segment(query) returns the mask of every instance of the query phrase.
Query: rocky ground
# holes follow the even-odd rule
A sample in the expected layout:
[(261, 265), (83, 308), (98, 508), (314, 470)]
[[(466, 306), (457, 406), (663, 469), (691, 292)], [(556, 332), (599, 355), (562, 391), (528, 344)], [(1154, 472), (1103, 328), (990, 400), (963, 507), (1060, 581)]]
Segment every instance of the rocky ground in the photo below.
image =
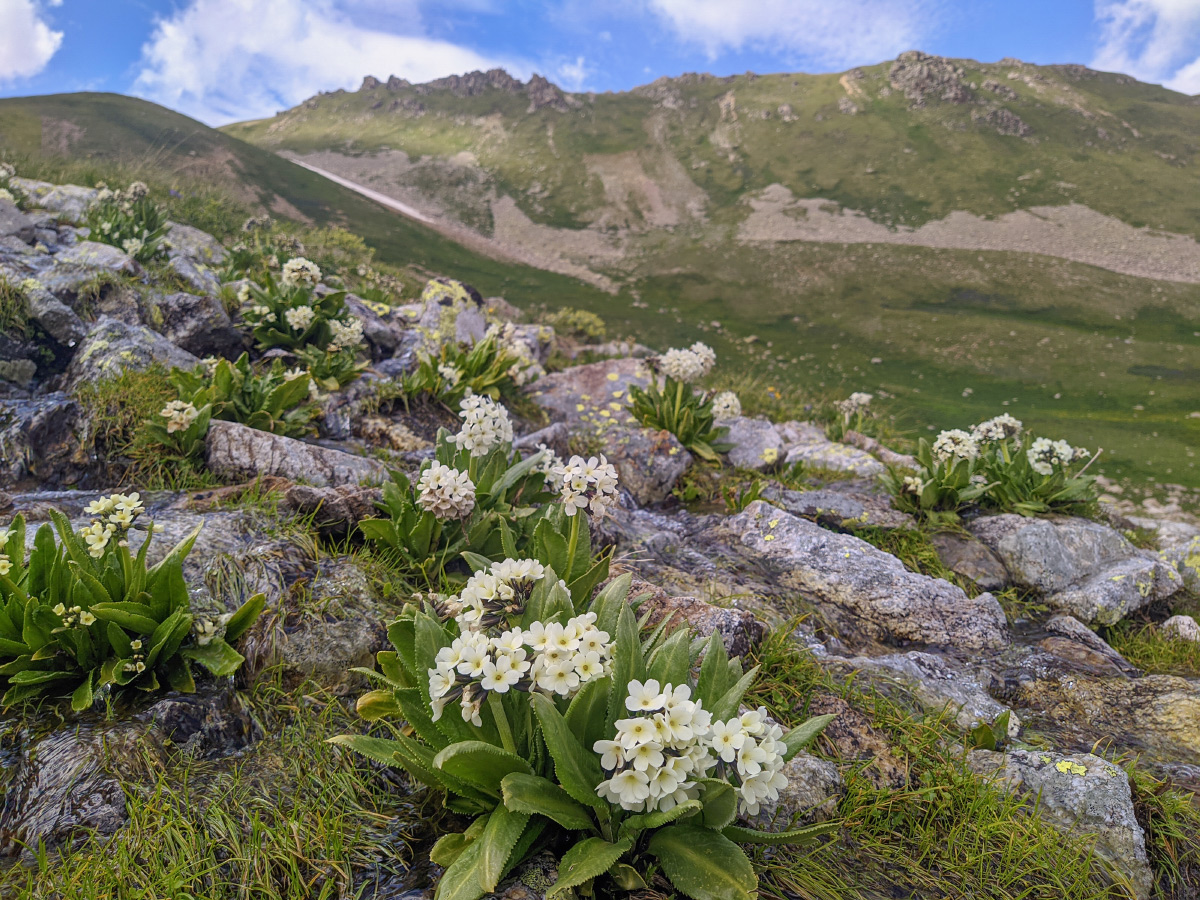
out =
[[(791, 790), (771, 816), (846, 819), (845, 853), (870, 855), (852, 804), (866, 778), (878, 796), (910, 797), (952, 788), (918, 780), (911, 749), (872, 721), (885, 697), (956, 763), (963, 782), (994, 785), (996, 796), (1035, 807), (1042, 823), (1094, 848), (1093, 869), (1115, 896), (1194, 898), (1200, 890), (1196, 837), (1172, 870), (1143, 795), (1145, 777), (1183, 802), (1200, 786), (1200, 635), (1191, 617), (1200, 583), (1200, 523), (1149, 508), (1090, 519), (980, 515), (935, 536), (892, 506), (875, 477), (908, 459), (859, 434), (832, 442), (818, 423), (741, 417), (728, 421), (733, 449), (716, 477), (733, 484), (755, 473), (767, 484), (761, 498), (740, 508), (684, 507), (676, 489), (703, 468), (670, 434), (640, 428), (624, 409), (628, 388), (650, 378), (638, 359), (616, 358), (555, 371), (527, 387), (532, 413), (516, 446), (602, 451), (619, 470), (624, 502), (600, 528), (619, 569), (635, 573), (651, 617), (723, 636), (730, 653), (751, 660), (788, 659), (809, 681), (781, 681), (809, 711), (840, 715), (822, 743), (790, 763)], [(147, 513), (166, 534), (159, 548), (203, 524), (186, 572), (197, 609), (218, 614), (263, 590), (269, 606), (247, 641), (247, 664), (236, 683), (210, 681), (191, 697), (172, 694), (75, 716), (13, 709), (0, 714), (0, 856), (30, 872), (51, 855), (133, 846), (155, 784), (187, 797), (182, 774), (198, 764), (241, 777), (232, 822), (285, 781), (299, 792), (304, 779), (286, 775), (290, 743), (309, 709), (342, 709), (363, 687), (353, 666), (370, 666), (405, 595), (354, 537), (354, 526), (374, 512), (389, 467), (413, 472), (431, 452), (429, 415), (378, 400), (413, 365), (425, 322), (445, 319), (439, 304), (379, 312), (351, 298), (369, 341), (373, 365), (356, 383), (324, 399), (319, 438), (303, 441), (216, 421), (206, 440), (205, 465), (213, 486), (200, 491), (147, 491)], [(26, 183), (38, 206), (24, 213), (0, 199), (0, 274), (11, 283), (37, 279), (27, 310), (38, 337), (0, 335), (0, 517), (43, 521), (53, 506), (82, 521), (85, 504), (117, 486), (122, 464), (96, 449), (97, 411), (81, 399), (80, 387), (154, 364), (189, 366), (205, 355), (237, 355), (245, 334), (224, 306), (215, 269), (225, 251), (213, 238), (179, 224), (170, 233), (169, 281), (150, 275), (119, 249), (91, 242), (78, 224), (92, 194), (88, 189)], [(374, 769), (372, 790), (395, 800), (370, 812), (380, 850), (343, 870), (314, 864), (326, 896), (397, 897), (428, 891), (437, 873), (414, 861), (437, 826), (428, 799)], [(843, 876), (837, 892), (804, 896), (964, 896), (945, 886), (919, 894), (919, 859), (910, 869)], [(1128, 660), (1105, 639), (1132, 622), (1187, 649), (1192, 664), (1175, 669)], [(519, 315), (501, 300), (456, 307), (458, 336), (478, 340), (487, 321)], [(1008, 713), (997, 750), (969, 736), (977, 726), (994, 724)], [(363, 728), (350, 717), (321, 712), (322, 728)], [(932, 550), (924, 562), (901, 550), (907, 540)], [(511, 898), (537, 893), (528, 879), (507, 889)], [(797, 462), (802, 480), (780, 478), (780, 465)], [(553, 343), (543, 328), (537, 341), (544, 361)]]

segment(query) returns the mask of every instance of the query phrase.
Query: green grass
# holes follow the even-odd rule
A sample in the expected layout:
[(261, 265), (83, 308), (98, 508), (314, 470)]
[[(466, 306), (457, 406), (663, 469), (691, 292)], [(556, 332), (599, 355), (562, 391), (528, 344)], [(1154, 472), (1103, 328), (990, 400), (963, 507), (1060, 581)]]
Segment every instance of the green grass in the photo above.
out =
[(24, 293), (18, 285), (12, 284), (4, 278), (0, 278), (0, 333), (8, 335), (26, 335), (28, 323), (28, 308)]
[(1150, 674), (1169, 674), (1192, 678), (1200, 678), (1200, 645), (1163, 634), (1158, 626), (1125, 620), (1106, 630), (1104, 636), (1110, 645), (1133, 665)]

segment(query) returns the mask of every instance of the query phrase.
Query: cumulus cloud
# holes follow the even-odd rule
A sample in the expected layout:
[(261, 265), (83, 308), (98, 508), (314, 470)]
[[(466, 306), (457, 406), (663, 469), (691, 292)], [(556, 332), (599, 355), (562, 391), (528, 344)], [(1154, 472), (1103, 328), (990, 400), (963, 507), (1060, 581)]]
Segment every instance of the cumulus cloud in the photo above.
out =
[(552, 68), (553, 80), (568, 91), (573, 92), (583, 91), (592, 72), (592, 68), (587, 63), (585, 57), (577, 56), (574, 61), (565, 61)]
[(758, 49), (807, 60), (823, 66), (847, 66), (870, 61), (880, 61), (915, 46), (927, 35), (935, 17), (935, 4), (929, 0), (840, 0), (836, 3), (823, 0), (708, 0), (647, 0), (649, 8), (669, 26), (680, 39), (701, 46), (712, 59), (725, 52)]
[(1187, 94), (1200, 94), (1200, 0), (1096, 0), (1095, 16), (1101, 30), (1100, 43), (1091, 65), (1102, 70), (1124, 72), (1144, 81), (1158, 83)]
[(32, 0), (0, 0), (0, 82), (33, 76), (43, 69), (61, 45), (63, 33), (52, 29), (43, 18), (42, 9)]
[[(384, 79), (393, 74), (417, 82), (476, 69), (487, 69), (504, 63), (424, 33), (416, 0), (191, 0), (173, 14), (159, 20), (142, 53), (141, 67), (132, 92), (212, 124), (269, 116), (323, 90), (356, 88), (367, 73)], [(506, 65), (513, 74), (524, 74), (523, 66)]]

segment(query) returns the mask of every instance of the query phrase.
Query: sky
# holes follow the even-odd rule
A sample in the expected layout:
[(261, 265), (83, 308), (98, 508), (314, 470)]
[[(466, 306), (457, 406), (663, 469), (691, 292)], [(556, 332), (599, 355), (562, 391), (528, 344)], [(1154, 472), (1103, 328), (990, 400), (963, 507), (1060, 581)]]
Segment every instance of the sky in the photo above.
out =
[(1107, 71), (1118, 71), (1189, 94), (1200, 94), (1200, 0), (608, 0), (0, 0), (0, 96), (82, 91), (111, 91), (143, 97), (214, 125), (273, 115), (321, 91), (357, 88), (365, 75), (402, 77), (417, 82), (496, 65), (525, 80), (536, 71), (571, 91), (619, 91), (682, 72), (830, 72), (880, 62), (909, 49), (990, 62), (1009, 56), (1036, 63), (1081, 63)]

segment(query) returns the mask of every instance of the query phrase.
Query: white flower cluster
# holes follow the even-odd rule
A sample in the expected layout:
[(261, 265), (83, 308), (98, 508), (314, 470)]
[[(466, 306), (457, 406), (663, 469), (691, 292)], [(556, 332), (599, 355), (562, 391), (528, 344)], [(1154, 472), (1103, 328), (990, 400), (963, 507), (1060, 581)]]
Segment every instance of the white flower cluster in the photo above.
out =
[(328, 350), (335, 353), (345, 349), (351, 349), (356, 350), (362, 347), (364, 343), (363, 324), (362, 320), (352, 315), (348, 324), (335, 319), (328, 320), (332, 336), (331, 340), (328, 346)]
[(192, 403), (179, 400), (170, 401), (158, 414), (167, 419), (167, 432), (172, 433), (185, 430), (195, 421), (199, 413)]
[(74, 627), (76, 623), (85, 627), (92, 625), (98, 620), (90, 611), (83, 609), (78, 605), (67, 608), (61, 601), (50, 610), (59, 617), (64, 627)]
[(482, 395), (473, 395), (463, 399), (460, 404), (460, 416), (464, 421), (460, 431), (450, 439), (461, 449), (467, 449), (472, 457), (486, 456), (494, 447), (513, 442), (513, 428), (506, 409), (503, 405)]
[(553, 475), (561, 481), (561, 494), (565, 514), (570, 517), (583, 510), (595, 518), (603, 518), (607, 512), (618, 500), (618, 475), (615, 468), (602, 455), (585, 460), (579, 456), (572, 456), (568, 463), (553, 466)]
[(938, 462), (944, 462), (951, 459), (960, 460), (971, 460), (977, 458), (979, 454), (978, 444), (971, 434), (960, 429), (952, 429), (940, 433), (932, 446), (932, 452), (934, 459)]
[(458, 596), (449, 598), (447, 605), (462, 629), (490, 628), (505, 622), (508, 617), (520, 615), (536, 583), (545, 577), (545, 567), (534, 559), (506, 559), (492, 564), (488, 570), (473, 573)]
[(81, 529), (80, 533), (89, 549), (89, 554), (94, 558), (100, 558), (113, 535), (119, 530), (125, 532), (144, 509), (139, 493), (135, 492), (130, 494), (115, 494), (93, 501), (85, 508), (85, 512), (94, 517), (91, 524)]
[(734, 392), (726, 391), (715, 395), (712, 402), (712, 407), (714, 419), (721, 420), (735, 418), (742, 415), (742, 408), (738, 397)]
[(485, 338), (492, 338), (498, 350), (516, 357), (518, 361), (509, 367), (507, 374), (518, 386), (530, 383), (545, 375), (545, 371), (535, 357), (533, 351), (527, 342), (521, 339), (514, 323), (496, 324), (490, 325), (485, 334)]
[(315, 317), (315, 312), (310, 306), (301, 306), (289, 309), (284, 313), (284, 317), (288, 325), (294, 330), (298, 332), (303, 332), (310, 326)]
[(564, 467), (564, 463), (558, 455), (544, 443), (539, 443), (537, 448), (541, 456), (532, 471), (543, 474), (547, 490), (553, 493), (561, 493), (564, 485), (564, 477), (559, 471)]
[(135, 238), (129, 238), (122, 241), (122, 247), (128, 255), (135, 258), (141, 253), (144, 248), (144, 243), (141, 239)]
[(316, 264), (302, 257), (296, 257), (289, 260), (282, 265), (280, 281), (286, 288), (295, 288), (299, 287), (312, 288), (319, 284), (321, 277), (321, 271)]
[(904, 492), (920, 495), (924, 488), (924, 484), (920, 477), (915, 475), (908, 475), (903, 478), (902, 487)]
[(0, 201), (6, 201), (11, 203), (15, 203), (15, 197), (8, 189), (0, 187)]
[(683, 383), (693, 382), (709, 374), (716, 362), (715, 352), (708, 346), (701, 342), (697, 342), (686, 349), (673, 348), (653, 360), (656, 369), (667, 377)]
[(437, 370), (439, 374), (445, 381), (449, 387), (453, 387), (457, 385), (463, 376), (463, 372), (456, 367), (448, 364), (442, 363), (437, 366)]
[(866, 392), (854, 392), (846, 399), (835, 403), (835, 406), (843, 416), (844, 420), (848, 423), (851, 417), (867, 409), (874, 395)]
[(145, 657), (143, 650), (143, 642), (139, 639), (130, 640), (130, 647), (132, 651), (131, 658), (126, 661), (122, 667), (124, 671), (140, 674), (145, 671), (146, 665), (144, 661)]
[(16, 175), (16, 170), (14, 166), (8, 163), (0, 162), (0, 179), (6, 180)]
[(1065, 467), (1074, 462), (1087, 458), (1091, 454), (1085, 448), (1073, 448), (1068, 442), (1063, 440), (1055, 441), (1043, 437), (1035, 439), (1027, 452), (1027, 457), (1032, 469), (1039, 475), (1047, 476), (1053, 473), (1055, 466)]
[(440, 520), (464, 519), (470, 515), (474, 508), (476, 500), (475, 487), (468, 474), (435, 461), (421, 473), (418, 483), (418, 504)]
[(140, 200), (149, 195), (149, 187), (144, 183), (139, 181), (135, 181), (130, 184), (125, 193), (131, 200)]
[(757, 815), (763, 800), (774, 801), (778, 799), (778, 792), (787, 786), (788, 780), (783, 773), (785, 747), (783, 729), (772, 720), (764, 707), (742, 713), (739, 717), (722, 722), (713, 723), (711, 741), (712, 750), (720, 759), (726, 779), (738, 789), (740, 811), (745, 815)]
[(1020, 435), (1023, 428), (1022, 422), (1009, 414), (1005, 413), (973, 426), (971, 434), (975, 441), (983, 443), (998, 442)]
[[(8, 554), (4, 552), (6, 548), (10, 535), (9, 530), (0, 530), (0, 576), (4, 576), (8, 575), (12, 568), (12, 563)], [(20, 551), (23, 552), (23, 547)]]

